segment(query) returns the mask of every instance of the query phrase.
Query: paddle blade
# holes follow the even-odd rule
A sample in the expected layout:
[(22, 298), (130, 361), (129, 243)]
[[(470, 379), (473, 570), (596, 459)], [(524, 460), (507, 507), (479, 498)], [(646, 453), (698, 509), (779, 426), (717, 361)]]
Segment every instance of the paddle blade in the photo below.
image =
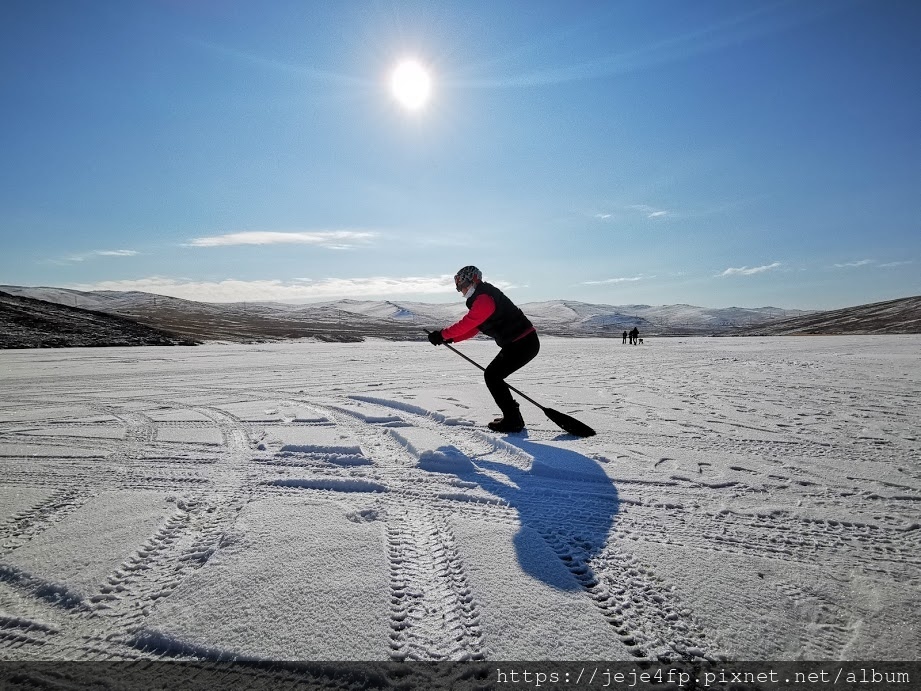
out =
[(547, 408), (543, 408), (544, 411), (548, 418), (565, 431), (575, 436), (584, 437), (594, 436), (596, 433), (593, 429), (581, 422), (570, 416), (553, 409)]

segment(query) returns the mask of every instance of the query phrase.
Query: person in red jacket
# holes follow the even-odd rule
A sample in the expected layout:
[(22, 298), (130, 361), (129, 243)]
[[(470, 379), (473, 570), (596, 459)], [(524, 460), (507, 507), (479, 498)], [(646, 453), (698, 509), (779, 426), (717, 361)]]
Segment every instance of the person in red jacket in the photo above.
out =
[(524, 424), (518, 403), (513, 399), (510, 389), (504, 380), (536, 357), (541, 346), (535, 327), (518, 307), (496, 287), (482, 280), (482, 272), (474, 266), (464, 266), (454, 277), (456, 289), (466, 298), (468, 313), (455, 324), (429, 334), (429, 341), (436, 346), (448, 342), (459, 342), (473, 337), (482, 332), (495, 340), (501, 349), (499, 353), (485, 369), (484, 380), (491, 394), (502, 412), (502, 416), (487, 425), (496, 432), (513, 433), (522, 431)]

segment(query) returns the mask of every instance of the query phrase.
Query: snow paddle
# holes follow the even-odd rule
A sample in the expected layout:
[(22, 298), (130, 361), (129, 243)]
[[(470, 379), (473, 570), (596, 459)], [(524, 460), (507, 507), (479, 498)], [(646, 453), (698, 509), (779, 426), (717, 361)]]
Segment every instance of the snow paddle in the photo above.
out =
[[(592, 428), (572, 417), (554, 409), (546, 407), (537, 402), (519, 390), (507, 384), (511, 390), (542, 410), (548, 418), (565, 431), (575, 436), (584, 437), (594, 436), (596, 433)], [(452, 347), (448, 342), (443, 343), (447, 348), (485, 372), (485, 368), (474, 360)], [(427, 333), (432, 333), (427, 329), (422, 329)]]

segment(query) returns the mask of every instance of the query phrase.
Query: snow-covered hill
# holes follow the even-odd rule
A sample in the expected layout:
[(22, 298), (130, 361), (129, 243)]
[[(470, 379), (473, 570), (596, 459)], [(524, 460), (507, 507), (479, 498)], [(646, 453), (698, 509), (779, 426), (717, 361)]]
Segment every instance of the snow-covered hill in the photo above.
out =
[(911, 334), (921, 332), (921, 296), (900, 299), (876, 303), (850, 308), (803, 315), (768, 323), (763, 323), (744, 330), (738, 335), (844, 334)]
[[(463, 302), (429, 303), (382, 300), (378, 301), (342, 300), (297, 305), (267, 302), (243, 303), (204, 303), (141, 292), (83, 291), (44, 287), (0, 286), (0, 290), (16, 295), (128, 317), (146, 325), (196, 339), (237, 341), (274, 340), (312, 336), (354, 341), (369, 336), (397, 339), (422, 338), (422, 328), (440, 328), (459, 319), (467, 311)], [(616, 306), (565, 300), (524, 303), (522, 308), (542, 333), (565, 336), (618, 336), (624, 331), (637, 327), (642, 335), (726, 334), (748, 326), (765, 323), (782, 316), (803, 315), (807, 312), (769, 307), (716, 309), (682, 305), (657, 306), (641, 305)]]
[(194, 342), (115, 314), (89, 310), (11, 294), (0, 291), (0, 349), (22, 348), (110, 346), (173, 345), (185, 344), (190, 346)]

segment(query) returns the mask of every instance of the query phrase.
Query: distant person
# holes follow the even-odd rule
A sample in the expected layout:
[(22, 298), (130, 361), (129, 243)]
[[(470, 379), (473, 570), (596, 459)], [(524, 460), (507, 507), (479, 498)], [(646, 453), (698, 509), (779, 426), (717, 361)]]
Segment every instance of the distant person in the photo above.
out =
[(630, 340), (631, 345), (637, 345), (637, 343), (639, 332), (637, 327), (635, 327), (629, 332)]
[(622, 335), (623, 339), (623, 344), (627, 344), (628, 336), (628, 332), (625, 330)]
[(520, 309), (496, 287), (482, 280), (482, 272), (474, 266), (464, 266), (454, 277), (456, 289), (466, 298), (467, 314), (454, 324), (443, 329), (429, 334), (429, 341), (435, 346), (450, 342), (459, 342), (473, 337), (481, 332), (494, 339), (501, 349), (499, 353), (485, 369), (484, 380), (496, 403), (502, 412), (502, 416), (487, 424), (494, 432), (515, 433), (523, 431), (524, 423), (518, 403), (513, 399), (510, 389), (504, 380), (536, 357), (541, 347), (536, 329)]

